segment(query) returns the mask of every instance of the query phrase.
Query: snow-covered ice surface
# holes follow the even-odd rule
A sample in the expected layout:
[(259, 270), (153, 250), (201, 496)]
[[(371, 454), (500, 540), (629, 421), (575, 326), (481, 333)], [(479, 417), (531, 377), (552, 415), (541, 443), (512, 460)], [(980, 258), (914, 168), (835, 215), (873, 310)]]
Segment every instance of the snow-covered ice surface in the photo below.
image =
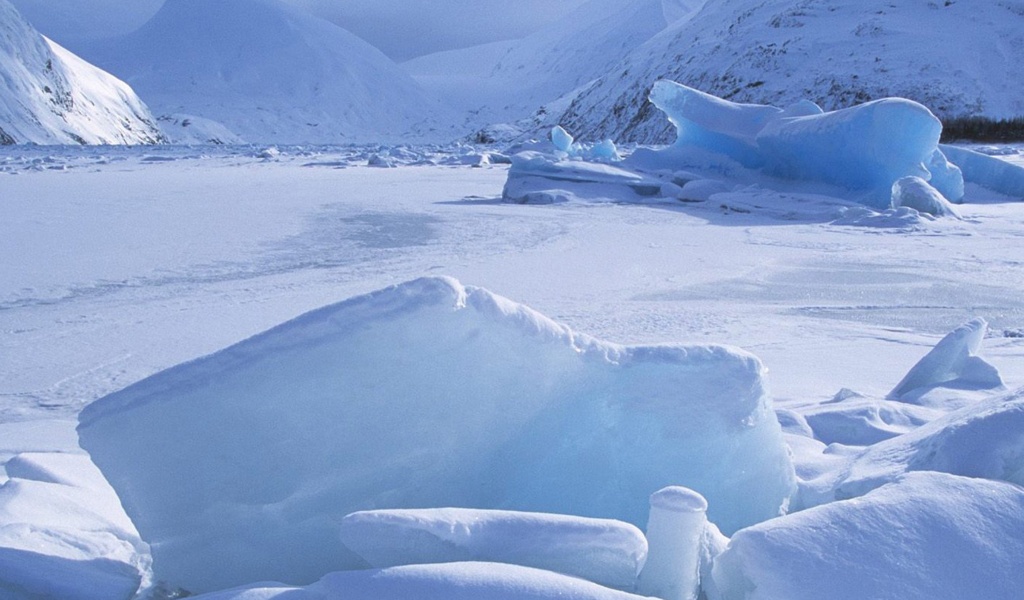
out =
[[(1021, 443), (1012, 435), (1019, 393), (936, 387), (930, 404), (906, 404), (886, 396), (947, 333), (979, 316), (989, 323), (979, 351), (1011, 391), (1024, 385), (1024, 262), (1019, 254), (1024, 230), (1024, 204), (968, 183), (960, 219), (902, 221), (894, 211), (885, 227), (865, 227), (857, 207), (810, 194), (704, 180), (677, 186), (694, 197), (632, 195), (626, 203), (613, 186), (590, 190), (612, 196), (609, 202), (579, 202), (581, 188), (567, 181), (567, 202), (534, 206), (500, 202), (508, 168), (496, 163), (505, 153), (482, 149), (280, 147), (43, 148), (0, 149), (0, 375), (0, 463), (26, 451), (75, 453), (72, 423), (84, 405), (169, 367), (219, 350), (310, 310), (420, 276), (445, 274), (516, 300), (577, 331), (622, 343), (730, 344), (754, 353), (768, 369), (769, 389), (795, 460), (799, 489), (794, 508), (831, 502), (841, 481), (896, 482), (856, 498), (799, 512), (776, 523), (814, 527), (815, 510), (904, 503), (910, 519), (924, 519), (942, 491), (971, 489), (968, 504), (999, 521), (1006, 544), (993, 547), (990, 564), (1009, 564), (986, 582), (995, 587), (1019, 570), (1013, 515)], [(509, 581), (540, 581), (513, 567), (437, 566), (328, 576), (302, 593), (318, 599), (344, 587), (384, 598), (370, 578), (404, 593), (423, 582), (466, 582), (508, 590)], [(103, 547), (94, 535), (119, 519), (104, 508), (75, 519), (79, 560)], [(978, 562), (947, 562), (937, 554), (935, 575), (987, 573)], [(959, 540), (991, 530), (956, 519), (943, 540)], [(116, 539), (126, 565), (143, 565), (146, 557), (127, 536)], [(773, 564), (742, 563), (751, 580), (789, 564), (781, 558)], [(1024, 163), (1016, 148), (977, 147), (1000, 161)], [(236, 592), (238, 598), (266, 598), (295, 586), (264, 585), (269, 591)], [(977, 452), (964, 457), (949, 432), (961, 432)], [(372, 155), (389, 156), (397, 168), (368, 168)], [(848, 484), (840, 488), (855, 496), (877, 486)], [(773, 581), (794, 586), (806, 579), (783, 575)], [(99, 573), (130, 571), (95, 562)], [(930, 493), (931, 504), (900, 499)], [(907, 471), (948, 470), (947, 478)], [(962, 474), (1006, 481), (956, 480)], [(847, 211), (848, 223), (833, 220), (839, 210)], [(546, 594), (565, 583), (545, 582)], [(785, 534), (780, 546), (802, 536)]]

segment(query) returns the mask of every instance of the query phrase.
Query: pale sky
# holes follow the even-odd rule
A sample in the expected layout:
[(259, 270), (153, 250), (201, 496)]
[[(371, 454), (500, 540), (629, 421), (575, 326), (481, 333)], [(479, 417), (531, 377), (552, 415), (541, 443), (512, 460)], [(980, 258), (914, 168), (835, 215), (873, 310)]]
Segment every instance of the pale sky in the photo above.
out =
[[(488, 42), (523, 37), (541, 26), (567, 14), (587, 0), (278, 0), (305, 8), (355, 33), (397, 61), (441, 50), (461, 48)], [(75, 43), (126, 33), (139, 27), (155, 13), (165, 0), (10, 0), (39, 31), (74, 50)]]

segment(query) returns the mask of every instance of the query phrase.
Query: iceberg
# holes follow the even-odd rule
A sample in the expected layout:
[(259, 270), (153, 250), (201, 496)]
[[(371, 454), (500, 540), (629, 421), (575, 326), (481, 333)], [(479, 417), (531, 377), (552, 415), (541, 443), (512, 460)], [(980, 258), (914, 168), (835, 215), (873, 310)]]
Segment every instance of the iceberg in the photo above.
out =
[(341, 523), (341, 540), (375, 569), (405, 565), (475, 561), (506, 563), (547, 570), (581, 578), (609, 587), (629, 591), (634, 588), (638, 574), (647, 556), (647, 539), (635, 526), (617, 520), (588, 518), (553, 514), (473, 509), (442, 508), (438, 509), (400, 509), (357, 512), (346, 516)]
[(558, 513), (645, 523), (650, 493), (669, 485), (685, 485), (709, 501), (708, 516), (727, 533), (781, 514), (796, 486), (792, 462), (765, 388), (764, 367), (754, 355), (725, 346), (621, 346), (579, 334), (517, 303), (448, 278), (423, 278), (319, 309), (217, 353), (164, 371), (91, 404), (80, 413), (79, 440), (111, 483), (144, 540), (151, 544), (155, 579), (198, 593), (269, 579), (305, 585), (331, 572), (366, 567), (368, 562), (342, 544), (337, 525), (348, 514), (363, 510), (449, 506)]
[(736, 532), (726, 550), (716, 559), (712, 572), (715, 586), (708, 600), (818, 600), (862, 600), (868, 598), (895, 598), (921, 600), (961, 600), (965, 598), (1016, 598), (1024, 585), (1024, 570), (1019, 568), (1024, 551), (1024, 489), (1007, 483), (966, 478), (940, 473), (911, 473), (863, 497), (819, 506)]
[(1024, 200), (1024, 168), (1006, 161), (965, 148), (941, 144), (940, 149), (948, 157), (954, 160), (962, 171), (965, 180), (1018, 200)]

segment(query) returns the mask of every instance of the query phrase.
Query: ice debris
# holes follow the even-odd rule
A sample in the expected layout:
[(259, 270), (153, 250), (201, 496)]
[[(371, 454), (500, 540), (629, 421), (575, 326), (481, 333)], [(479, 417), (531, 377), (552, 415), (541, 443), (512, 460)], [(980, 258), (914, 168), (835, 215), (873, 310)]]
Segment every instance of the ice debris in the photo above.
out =
[(911, 401), (929, 388), (938, 386), (968, 389), (992, 389), (1001, 387), (1003, 382), (997, 369), (978, 355), (988, 328), (987, 322), (981, 318), (976, 318), (964, 324), (948, 334), (911, 369), (889, 394), (889, 398)]
[(903, 207), (911, 208), (921, 213), (939, 217), (950, 217), (961, 220), (960, 214), (943, 195), (925, 180), (917, 176), (908, 176), (899, 179), (892, 185), (891, 202), (891, 208), (896, 209)]
[(509, 509), (614, 518), (641, 526), (648, 516), (647, 495), (667, 485), (686, 485), (709, 499), (709, 517), (727, 532), (779, 515), (796, 487), (793, 466), (764, 386), (764, 368), (753, 355), (725, 346), (620, 346), (578, 334), (519, 304), (447, 278), (428, 278), (405, 283), (312, 312), (210, 356), (169, 369), (87, 406), (80, 415), (79, 440), (112, 484), (144, 539), (152, 544), (155, 577), (197, 593), (265, 579), (308, 584), (329, 572), (366, 566), (363, 559), (343, 546), (335, 525), (348, 513), (367, 509), (445, 506)]
[(637, 591), (642, 595), (655, 597), (665, 600), (696, 600), (700, 591), (701, 546), (707, 523), (707, 502), (698, 492), (679, 486), (669, 486), (652, 494), (650, 498), (651, 509), (646, 531), (649, 547), (649, 555), (637, 582)]

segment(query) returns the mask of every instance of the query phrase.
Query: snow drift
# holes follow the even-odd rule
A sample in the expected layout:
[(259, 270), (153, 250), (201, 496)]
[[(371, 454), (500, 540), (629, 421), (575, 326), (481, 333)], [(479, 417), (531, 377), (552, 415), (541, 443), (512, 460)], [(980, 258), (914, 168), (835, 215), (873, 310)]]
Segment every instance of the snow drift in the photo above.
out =
[(30, 143), (45, 144), (151, 144), (164, 140), (148, 109), (127, 84), (91, 65), (41, 35), (27, 23), (7, 0), (0, 0), (0, 144)]
[(431, 98), (406, 74), (376, 49), (340, 27), (275, 0), (168, 0), (156, 15), (140, 29), (128, 35), (92, 45), (85, 51), (88, 57), (130, 83), (144, 97), (158, 116), (180, 114), (193, 115), (216, 121), (250, 142), (305, 143), (401, 142), (454, 137), (448, 130), (436, 131), (439, 122), (453, 122), (439, 102)]
[(892, 2), (880, 0), (722, 0), (706, 3), (693, 18), (676, 23), (629, 53), (618, 65), (580, 92), (557, 122), (583, 139), (670, 143), (674, 133), (646, 101), (652, 83), (660, 79), (671, 79), (736, 102), (786, 106), (807, 98), (829, 111), (884, 97), (906, 97), (931, 108), (941, 119), (972, 115), (1009, 119), (1024, 114), (1024, 82), (1016, 75), (1024, 58), (1024, 33), (1019, 25), (1022, 10), (1018, 2)]
[(1007, 483), (964, 478), (940, 473), (912, 473), (861, 498), (824, 505), (747, 528), (734, 535), (726, 551), (717, 558), (712, 572), (717, 592), (709, 595), (710, 600), (786, 600), (892, 598), (915, 600), (961, 600), (965, 598), (1016, 598), (1024, 582), (1021, 558), (1024, 554), (1024, 489)]
[(710, 519), (729, 532), (780, 514), (795, 487), (793, 467), (765, 390), (762, 365), (753, 355), (722, 346), (619, 346), (577, 334), (529, 309), (480, 289), (439, 278), (417, 280), (318, 310), (206, 358), (175, 367), (89, 405), (80, 415), (79, 439), (112, 484), (153, 554), (155, 576), (196, 593), (269, 578), (290, 583), (309, 583), (329, 572), (366, 566), (366, 562), (342, 546), (337, 525), (346, 514), (366, 509), (453, 506), (513, 509), (619, 519), (640, 526), (647, 520), (649, 493), (672, 484), (686, 485), (708, 498)]

